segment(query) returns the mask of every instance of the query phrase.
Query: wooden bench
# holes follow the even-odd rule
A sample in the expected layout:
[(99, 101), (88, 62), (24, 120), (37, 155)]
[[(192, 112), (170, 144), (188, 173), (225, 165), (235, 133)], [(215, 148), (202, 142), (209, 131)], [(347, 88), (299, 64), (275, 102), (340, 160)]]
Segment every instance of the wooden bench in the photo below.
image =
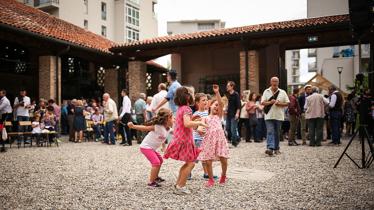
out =
[[(8, 135), (8, 140), (10, 147), (10, 149), (13, 143), (11, 140), (11, 137), (17, 137), (19, 140), (19, 137), (26, 137), (30, 136), (30, 147), (32, 147), (33, 139), (36, 135), (29, 131), (23, 132), (14, 132), (12, 131), (7, 133)], [(49, 135), (53, 134), (57, 134), (56, 133), (55, 131), (51, 131), (47, 132), (43, 132), (39, 134), (42, 136), (46, 139), (46, 147), (51, 146), (51, 142), (49, 140)], [(18, 123), (20, 127), (21, 126), (27, 127), (30, 126), (31, 128), (31, 121), (21, 121)], [(5, 127), (11, 127), (13, 126), (12, 122), (8, 121), (6, 122), (5, 123)], [(58, 143), (57, 139), (55, 137), (54, 142), (55, 142), (57, 147), (59, 146)], [(17, 143), (19, 149), (22, 143), (18, 140)], [(24, 148), (25, 146), (25, 139), (24, 141)]]

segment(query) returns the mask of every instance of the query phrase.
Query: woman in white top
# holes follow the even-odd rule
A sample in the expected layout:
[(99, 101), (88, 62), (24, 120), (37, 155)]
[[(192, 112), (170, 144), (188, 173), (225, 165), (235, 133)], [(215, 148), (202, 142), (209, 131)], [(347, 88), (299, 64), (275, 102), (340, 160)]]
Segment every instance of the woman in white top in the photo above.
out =
[(158, 112), (156, 117), (155, 117), (150, 121), (145, 123), (145, 125), (135, 125), (131, 122), (128, 123), (129, 128), (145, 132), (149, 132), (143, 140), (140, 146), (140, 150), (147, 159), (148, 159), (152, 166), (148, 186), (151, 187), (160, 187), (159, 183), (165, 181), (165, 180), (159, 177), (159, 173), (163, 160), (160, 154), (156, 151), (162, 144), (162, 149), (164, 151), (166, 138), (167, 138), (173, 125), (173, 117), (172, 113), (169, 109), (161, 108)]
[[(246, 105), (248, 101), (248, 97), (246, 97), (244, 92), (243, 91), (241, 98), (241, 105), (240, 116), (238, 124), (238, 129), (239, 135), (242, 139), (245, 135), (245, 138), (246, 142), (250, 142), (250, 136), (249, 119), (249, 115), (246, 109)], [(244, 130), (243, 128), (244, 125)]]

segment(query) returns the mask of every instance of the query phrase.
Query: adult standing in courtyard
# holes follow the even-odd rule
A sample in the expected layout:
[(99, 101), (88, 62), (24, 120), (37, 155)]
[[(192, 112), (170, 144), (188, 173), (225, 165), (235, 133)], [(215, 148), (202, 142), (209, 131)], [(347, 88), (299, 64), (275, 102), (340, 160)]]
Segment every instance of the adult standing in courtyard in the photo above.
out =
[(318, 91), (317, 87), (313, 87), (311, 95), (308, 96), (304, 107), (305, 109), (305, 117), (308, 123), (309, 135), (309, 137), (310, 141), (309, 146), (321, 146), (321, 142), (323, 139), (323, 128), (325, 113), (325, 107), (328, 103), (328, 100), (322, 95), (318, 93)]
[[(151, 103), (150, 108), (151, 110), (155, 110), (154, 112), (156, 115), (160, 108), (158, 109), (156, 109), (158, 105), (162, 100), (166, 98), (168, 92), (166, 90), (166, 85), (164, 83), (160, 83), (158, 86), (158, 93), (154, 95)], [(169, 105), (167, 101), (161, 108), (169, 108)]]
[(307, 139), (306, 135), (307, 127), (307, 123), (305, 117), (305, 112), (304, 107), (306, 100), (307, 96), (311, 93), (311, 85), (307, 85), (304, 87), (304, 91), (302, 92), (298, 98), (298, 102), (301, 109), (300, 120), (300, 134), (298, 134), (302, 140), (302, 145), (306, 145), (306, 139)]
[[(110, 144), (115, 145), (114, 126), (114, 124), (118, 117), (117, 106), (114, 100), (111, 99), (109, 94), (107, 93), (106, 92), (103, 96), (104, 116), (105, 125), (104, 130), (104, 142), (102, 143)], [(109, 143), (109, 136), (111, 142)]]
[(236, 147), (239, 143), (240, 138), (238, 135), (238, 122), (240, 114), (241, 104), (240, 96), (239, 96), (238, 92), (235, 91), (235, 82), (231, 81), (228, 81), (226, 86), (228, 102), (227, 110), (226, 125), (226, 130), (228, 134), (229, 139), (230, 139), (233, 146)]
[[(146, 100), (146, 94), (144, 93), (140, 93), (139, 96), (139, 98), (135, 101), (134, 106), (136, 117), (136, 121), (138, 125), (141, 125), (145, 123), (147, 113), (146, 112), (146, 103), (145, 98)], [(139, 145), (142, 141), (145, 135), (145, 132), (141, 131), (137, 131), (137, 142)]]
[(170, 85), (169, 89), (165, 98), (154, 108), (153, 108), (152, 112), (156, 113), (156, 110), (159, 110), (162, 106), (168, 102), (169, 102), (169, 107), (171, 110), (173, 114), (174, 117), (178, 108), (175, 103), (174, 100), (175, 95), (176, 91), (181, 85), (177, 80), (177, 72), (174, 70), (170, 70), (168, 73), (167, 80)]
[(12, 109), (11, 104), (9, 100), (6, 96), (6, 90), (2, 89), (4, 90), (0, 90), (0, 122), (9, 121), (12, 119)]
[[(16, 119), (18, 122), (25, 121), (29, 121), (30, 119), (29, 109), (31, 104), (31, 99), (27, 96), (25, 95), (27, 94), (25, 89), (21, 89), (20, 94), (20, 95), (15, 98), (14, 104), (14, 108)], [(23, 132), (27, 131), (27, 127), (25, 126), (18, 126), (18, 132)], [(29, 143), (27, 142), (25, 141), (25, 143)]]
[(285, 114), (284, 109), (289, 105), (289, 99), (287, 93), (283, 90), (279, 88), (279, 79), (276, 77), (272, 77), (270, 81), (271, 86), (263, 92), (261, 103), (264, 106), (266, 129), (267, 127), (267, 149), (265, 153), (271, 156), (275, 153), (276, 154), (280, 154), (280, 150), (279, 143), (282, 122), (283, 122), (285, 118)]
[(121, 96), (123, 97), (122, 106), (122, 110), (118, 120), (119, 126), (119, 132), (122, 138), (122, 142), (119, 144), (126, 146), (131, 146), (132, 144), (132, 139), (131, 130), (127, 125), (128, 122), (131, 122), (131, 101), (128, 96), (128, 91), (125, 89), (124, 88), (121, 92)]
[(340, 142), (341, 134), (341, 127), (342, 113), (343, 99), (342, 94), (338, 91), (336, 87), (332, 85), (332, 86), (329, 87), (330, 99), (329, 105), (330, 121), (332, 137), (332, 142), (328, 143), (331, 145), (338, 145), (342, 142)]
[(297, 89), (296, 87), (293, 91), (292, 95), (289, 96), (290, 103), (289, 104), (288, 109), (290, 125), (289, 140), (288, 145), (291, 146), (297, 146), (298, 144), (295, 139), (296, 139), (296, 132), (298, 125), (301, 112), (299, 104), (297, 99), (299, 91), (298, 87)]

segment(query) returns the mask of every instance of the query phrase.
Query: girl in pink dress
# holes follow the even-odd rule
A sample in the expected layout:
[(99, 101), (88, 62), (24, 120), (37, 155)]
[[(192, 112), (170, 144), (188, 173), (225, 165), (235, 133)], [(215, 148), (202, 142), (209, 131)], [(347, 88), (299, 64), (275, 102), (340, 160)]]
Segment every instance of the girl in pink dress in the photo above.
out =
[(206, 161), (209, 179), (206, 184), (206, 187), (210, 187), (214, 186), (214, 179), (213, 175), (212, 162), (218, 160), (221, 162), (222, 172), (221, 177), (219, 183), (224, 185), (226, 181), (226, 174), (228, 165), (227, 160), (229, 156), (229, 149), (226, 137), (225, 136), (221, 121), (223, 113), (223, 103), (219, 91), (219, 85), (213, 85), (213, 90), (216, 94), (216, 98), (212, 102), (210, 108), (210, 115), (204, 119), (205, 124), (209, 125), (206, 131), (201, 147), (201, 152), (197, 160)]
[(175, 104), (179, 107), (176, 114), (175, 125), (173, 135), (174, 133), (173, 139), (167, 148), (164, 155), (165, 159), (169, 158), (185, 162), (183, 166), (180, 169), (177, 181), (175, 187), (175, 193), (183, 195), (184, 194), (189, 194), (191, 193), (186, 187), (187, 178), (191, 171), (194, 167), (197, 157), (199, 153), (199, 149), (195, 145), (193, 140), (193, 136), (192, 129), (200, 126), (207, 127), (206, 124), (201, 121), (201, 119), (192, 119), (192, 111), (189, 105), (192, 105), (194, 101), (193, 94), (189, 93), (188, 89), (185, 87), (181, 87), (176, 90), (176, 92), (174, 100)]

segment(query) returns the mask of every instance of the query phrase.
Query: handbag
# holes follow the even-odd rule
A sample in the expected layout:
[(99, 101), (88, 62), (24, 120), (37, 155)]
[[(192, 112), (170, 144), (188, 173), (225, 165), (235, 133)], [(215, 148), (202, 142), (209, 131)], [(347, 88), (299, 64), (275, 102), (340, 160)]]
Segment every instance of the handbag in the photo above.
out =
[(2, 131), (2, 140), (4, 141), (8, 139), (7, 132), (5, 128), (3, 128)]
[[(263, 108), (265, 114), (267, 114), (270, 110), (273, 105), (274, 104), (271, 104), (266, 106), (265, 105), (264, 110)], [(268, 99), (268, 101), (270, 101), (274, 99), (277, 99), (278, 96), (280, 91), (279, 92), (279, 88), (274, 95), (273, 93), (273, 96)]]

